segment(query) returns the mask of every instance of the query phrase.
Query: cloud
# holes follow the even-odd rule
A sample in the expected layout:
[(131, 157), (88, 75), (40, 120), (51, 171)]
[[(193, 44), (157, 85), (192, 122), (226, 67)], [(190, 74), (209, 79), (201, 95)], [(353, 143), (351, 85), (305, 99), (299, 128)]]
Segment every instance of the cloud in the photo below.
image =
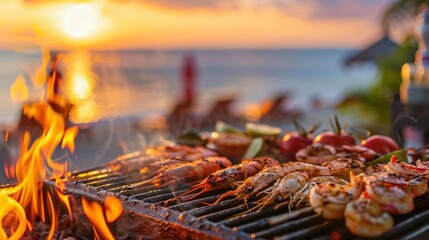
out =
[[(154, 5), (163, 7), (167, 8), (184, 9), (199, 9), (206, 8), (210, 9), (217, 8), (225, 8), (236, 7), (237, 5), (235, 1), (229, 0), (172, 0), (152, 0), (138, 1), (134, 0), (135, 1), (133, 2), (138, 2), (142, 4), (143, 5)], [(129, 1), (133, 1), (133, 0), (127, 0)]]
[(376, 0), (378, 1), (370, 0), (300, 0), (272, 0), (271, 2), (272, 6), (283, 10), (286, 12), (293, 14), (299, 14), (314, 18), (336, 19), (341, 18), (339, 19), (356, 18), (369, 17), (373, 18), (378, 16), (381, 12), (388, 4), (393, 2), (393, 0)]
[[(274, 9), (286, 14), (317, 19), (342, 19), (367, 18), (376, 19), (387, 5), (395, 0), (108, 0), (111, 2), (123, 4), (124, 3), (135, 3), (143, 6), (153, 6), (168, 9), (178, 9), (188, 11), (203, 9), (213, 10), (226, 9), (235, 9), (244, 8), (261, 10), (266, 9)], [(35, 4), (39, 3), (78, 2), (92, 2), (95, 0), (20, 0), (26, 3)]]
[[(237, 7), (237, 1), (231, 0), (109, 0), (107, 1), (118, 3), (136, 3), (142, 6), (148, 5), (161, 7), (175, 9), (185, 9), (189, 10), (206, 8), (207, 9)], [(24, 3), (30, 4), (53, 3), (76, 3), (95, 2), (90, 0), (20, 0)]]

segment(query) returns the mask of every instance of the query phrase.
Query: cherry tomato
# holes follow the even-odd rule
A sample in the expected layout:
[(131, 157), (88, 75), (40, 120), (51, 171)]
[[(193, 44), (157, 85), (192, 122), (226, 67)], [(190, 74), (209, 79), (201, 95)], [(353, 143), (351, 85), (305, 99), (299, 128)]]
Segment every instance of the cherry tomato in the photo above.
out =
[(386, 154), (394, 151), (399, 149), (399, 147), (397, 143), (391, 138), (387, 136), (379, 135), (374, 135), (366, 139), (361, 142), (361, 146), (371, 149), (376, 152), (382, 154)]
[(299, 150), (308, 146), (312, 144), (313, 140), (310, 135), (303, 135), (297, 132), (291, 132), (286, 134), (285, 134), (281, 141), (280, 146), (280, 151), (284, 154), (290, 159), (288, 160), (295, 160), (295, 155)]
[(336, 147), (340, 147), (344, 145), (355, 145), (355, 139), (350, 135), (348, 133), (342, 132), (339, 134), (337, 134), (331, 131), (327, 131), (329, 132), (323, 132), (316, 136), (313, 142), (316, 143), (320, 143), (333, 146)]

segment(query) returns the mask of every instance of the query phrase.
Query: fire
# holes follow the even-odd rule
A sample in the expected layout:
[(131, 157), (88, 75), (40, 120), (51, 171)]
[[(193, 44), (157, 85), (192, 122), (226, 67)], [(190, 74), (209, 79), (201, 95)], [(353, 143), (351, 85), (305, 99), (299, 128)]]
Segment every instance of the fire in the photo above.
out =
[(14, 179), (16, 177), (15, 174), (15, 165), (13, 164), (4, 164), (4, 170), (6, 177), (10, 179)]
[[(87, 200), (86, 198), (82, 197), (82, 207), (85, 214), (92, 224), (94, 232), (94, 239), (104, 239), (108, 240), (111, 239), (113, 240), (114, 238), (109, 229), (107, 225), (102, 206), (96, 202)], [(119, 217), (122, 212), (122, 206), (119, 200), (115, 197), (108, 197), (105, 202), (107, 222), (115, 221), (117, 217)]]
[(68, 128), (65, 132), (62, 143), (61, 147), (64, 149), (64, 148), (68, 148), (69, 149), (71, 153), (73, 153), (75, 148), (74, 140), (76, 137), (78, 133), (78, 127), (76, 126), (74, 127)]
[(43, 48), (41, 52), (42, 62), (41, 66), (38, 69), (33, 78), (31, 78), (32, 83), (34, 87), (39, 88), (39, 89), (43, 87), (47, 78), (47, 75), (46, 70), (50, 61), (50, 55), (51, 55), (48, 49), (44, 48)]
[[(21, 205), (16, 201), (12, 198), (5, 194), (0, 193), (0, 202), (2, 203), (2, 207), (0, 207), (0, 239), (18, 240), (25, 233), (26, 227), (26, 215)], [(18, 222), (18, 227), (13, 230), (13, 234), (9, 237), (5, 231), (3, 225), (4, 220), (8, 217), (15, 217)], [(14, 215), (10, 216), (13, 211)], [(8, 227), (10, 226), (5, 226)]]
[(10, 89), (10, 93), (12, 101), (15, 102), (22, 102), (28, 99), (28, 88), (25, 82), (25, 80), (23, 76), (21, 75), (20, 74), (12, 85)]
[[(78, 127), (74, 126), (67, 128), (66, 124), (71, 106), (61, 92), (62, 76), (57, 70), (58, 56), (54, 55), (51, 60), (51, 71), (48, 75), (43, 70), (48, 64), (49, 53), (43, 52), (42, 69), (38, 71), (32, 82), (35, 87), (45, 86), (46, 88), (40, 102), (25, 104), (23, 108), (22, 114), (42, 127), (42, 131), (39, 136), (32, 135), (27, 131), (23, 134), (20, 149), (20, 155), (15, 165), (11, 164), (4, 165), (4, 169), (8, 178), (15, 178), (18, 182), (15, 186), (0, 188), (0, 239), (20, 239), (27, 229), (32, 232), (32, 223), (37, 219), (46, 222), (50, 221), (50, 228), (47, 238), (52, 239), (57, 228), (59, 214), (54, 202), (54, 194), (66, 206), (71, 221), (73, 218), (71, 204), (71, 196), (66, 194), (66, 184), (60, 179), (67, 175), (67, 162), (59, 162), (52, 158), (54, 152), (58, 150), (60, 145), (62, 149), (67, 148), (72, 154), (75, 149), (74, 140), (78, 133)], [(105, 212), (100, 204), (82, 199), (82, 206), (86, 215), (93, 225), (96, 239), (114, 239), (107, 225), (113, 222), (122, 214), (123, 210), (120, 200), (114, 197), (108, 197), (104, 202)], [(23, 77), (19, 76), (10, 89), (11, 98), (15, 101), (25, 101), (28, 96), (28, 89)], [(75, 78), (74, 90), (85, 95), (73, 94), (78, 98), (91, 96), (93, 85), (88, 81), (80, 81), (79, 78)], [(44, 180), (48, 177), (55, 180), (55, 189), (47, 192), (42, 189)], [(4, 141), (8, 141), (8, 133), (6, 132)], [(43, 76), (47, 76), (47, 81), (42, 81)]]
[[(51, 157), (61, 142), (63, 147), (67, 147), (73, 152), (74, 146), (73, 140), (77, 133), (77, 128), (66, 129), (66, 119), (65, 114), (60, 110), (66, 107), (67, 101), (56, 91), (55, 86), (60, 79), (55, 67), (47, 80), (46, 100), (31, 104), (26, 104), (23, 109), (23, 114), (39, 124), (43, 130), (40, 136), (33, 140), (29, 132), (25, 132), (22, 138), (20, 156), (17, 162), (15, 174), (18, 181), (16, 186), (0, 189), (0, 202), (5, 203), (0, 206), (0, 224), (7, 218), (6, 225), (13, 233), (9, 239), (18, 239), (23, 235), (27, 227), (27, 221), (30, 231), (32, 227), (31, 223), (38, 217), (44, 222), (48, 221), (45, 215), (45, 206), (49, 216), (51, 226), (48, 239), (52, 238), (57, 225), (57, 216), (50, 192), (45, 197), (42, 193), (42, 187), (48, 173), (54, 177), (60, 177), (66, 174), (67, 164), (54, 161)], [(27, 96), (25, 82), (22, 77), (19, 77), (11, 89), (11, 95), (13, 99), (21, 100), (25, 100)], [(8, 238), (2, 224), (0, 226), (0, 234), (1, 239), (8, 239)], [(57, 59), (54, 59), (53, 66), (56, 66)], [(18, 223), (18, 227), (14, 229), (14, 223)], [(11, 210), (15, 215), (10, 216)], [(11, 172), (9, 168), (9, 176)]]
[(119, 199), (115, 197), (110, 196), (106, 198), (104, 205), (105, 205), (106, 213), (106, 219), (108, 223), (112, 223), (113, 222), (122, 214), (123, 210), (122, 205)]

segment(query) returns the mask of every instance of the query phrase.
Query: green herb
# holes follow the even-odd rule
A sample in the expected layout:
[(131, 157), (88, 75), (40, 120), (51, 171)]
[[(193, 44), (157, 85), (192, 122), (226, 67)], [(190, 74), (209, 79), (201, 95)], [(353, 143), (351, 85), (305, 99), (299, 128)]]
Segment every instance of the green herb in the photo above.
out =
[(405, 150), (399, 150), (392, 152), (382, 156), (372, 161), (365, 163), (365, 164), (367, 167), (372, 165), (375, 164), (387, 164), (391, 159), (392, 155), (396, 155), (398, 157), (398, 161), (403, 162), (407, 162), (408, 158), (407, 153)]

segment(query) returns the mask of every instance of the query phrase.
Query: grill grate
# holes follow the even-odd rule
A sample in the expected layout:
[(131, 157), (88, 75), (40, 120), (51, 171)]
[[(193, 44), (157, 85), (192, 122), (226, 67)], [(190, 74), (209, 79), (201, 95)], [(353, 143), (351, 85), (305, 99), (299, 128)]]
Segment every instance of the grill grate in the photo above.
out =
[[(158, 235), (158, 238), (174, 237), (218, 239), (291, 239), (329, 239), (333, 237), (340, 239), (351, 239), (356, 238), (347, 231), (343, 220), (329, 222), (318, 216), (308, 207), (289, 212), (288, 207), (284, 205), (278, 209), (266, 208), (259, 211), (247, 211), (255, 205), (231, 198), (227, 198), (215, 205), (203, 204), (213, 202), (226, 191), (215, 191), (202, 194), (189, 201), (171, 201), (169, 206), (165, 207), (165, 201), (170, 200), (189, 189), (192, 183), (185, 183), (180, 185), (162, 187), (148, 186), (132, 188), (129, 186), (143, 180), (150, 179), (154, 174), (140, 173), (136, 169), (145, 167), (132, 158), (132, 167), (126, 166), (128, 160), (118, 165), (113, 164), (73, 174), (65, 181), (69, 192), (75, 195), (88, 197), (101, 201), (108, 195), (116, 195), (123, 201), (125, 218), (135, 223), (136, 217), (149, 226), (162, 228), (171, 235)], [(425, 196), (415, 200), (415, 212), (401, 216), (395, 216), (395, 227), (377, 239), (388, 239), (401, 237), (408, 238), (421, 238), (429, 231), (429, 227), (425, 223), (429, 222), (429, 199)], [(136, 235), (143, 234), (141, 229), (133, 229)], [(170, 233), (164, 228), (173, 229)]]

